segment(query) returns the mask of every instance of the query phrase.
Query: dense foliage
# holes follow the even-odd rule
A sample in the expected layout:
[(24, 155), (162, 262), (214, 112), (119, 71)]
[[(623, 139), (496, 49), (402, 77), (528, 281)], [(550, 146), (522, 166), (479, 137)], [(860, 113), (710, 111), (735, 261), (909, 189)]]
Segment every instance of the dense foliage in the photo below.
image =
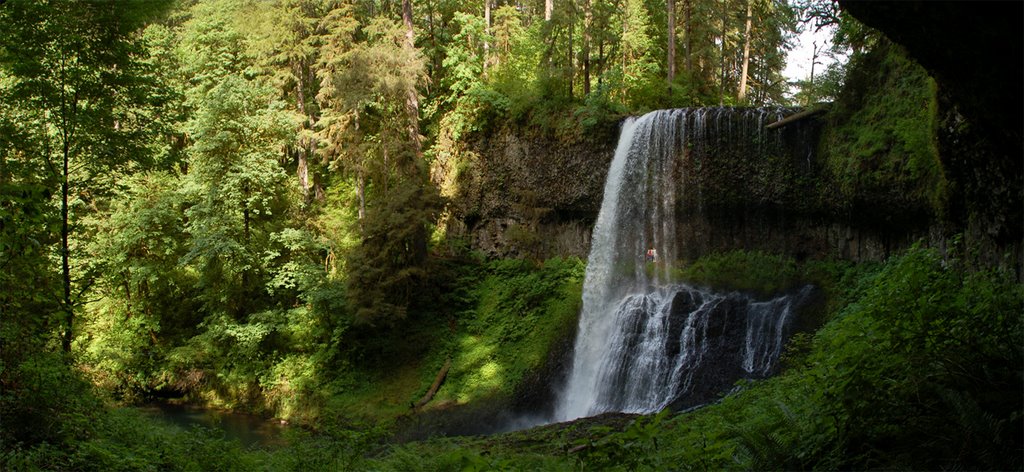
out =
[[(482, 439), (466, 439), (455, 445), (437, 440), (428, 445), (402, 446), (371, 467), (398, 470), (411, 464), (407, 458), (426, 446), (443, 454), (408, 470), (440, 470), (451, 464), (469, 464), (470, 470), (582, 467), (605, 470), (728, 470), (941, 469), (1018, 470), (1022, 465), (1021, 421), (1024, 405), (1020, 397), (1022, 353), (1019, 346), (1024, 339), (1024, 290), (1008, 272), (962, 273), (957, 260), (943, 260), (935, 251), (915, 248), (883, 265), (852, 267), (846, 264), (799, 268), (822, 274), (818, 279), (833, 300), (828, 321), (816, 334), (799, 336), (786, 352), (786, 372), (775, 378), (747, 384), (717, 404), (676, 416), (659, 415), (601, 426), (580, 423)], [(724, 260), (765, 260), (765, 255), (727, 254)], [(798, 264), (782, 260), (795, 271)]]
[(523, 261), (482, 262), (470, 258), (434, 267), (439, 282), (450, 288), (439, 300), (438, 312), (395, 334), (406, 342), (378, 345), (368, 340), (360, 351), (383, 350), (377, 360), (350, 356), (333, 364), (317, 341), (329, 336), (316, 331), (317, 322), (306, 309), (262, 313), (245, 323), (205, 320), (202, 332), (167, 352), (144, 347), (150, 332), (126, 326), (111, 326), (93, 342), (88, 359), (106, 391), (143, 395), (151, 377), (172, 378), (167, 370), (192, 369), (195, 385), (186, 385), (207, 401), (231, 406), (256, 406), (236, 403), (258, 393), (272, 412), (316, 427), (316, 435), (296, 427), (286, 433), (285, 447), (265, 452), (248, 451), (214, 431), (186, 432), (148, 419), (131, 410), (104, 411), (104, 394), (67, 370), (58, 359), (39, 358), (22, 364), (12, 375), (32, 380), (31, 387), (46, 389), (47, 395), (5, 388), (4, 433), (14, 435), (2, 459), (6, 468), (19, 469), (29, 467), (94, 470), (164, 468), (179, 470), (206, 470), (212, 463), (225, 470), (303, 470), (309, 467), (354, 467), (370, 448), (376, 448), (390, 430), (414, 427), (405, 420), (412, 411), (409, 406), (423, 397), (445, 357), (454, 360), (446, 381), (433, 400), (417, 412), (450, 414), (475, 403), (492, 403), (487, 415), (510, 405), (525, 377), (534, 376), (555, 348), (571, 335), (579, 308), (583, 263), (577, 259), (555, 259), (539, 264)]
[[(575, 140), (631, 113), (672, 106), (787, 104), (790, 99), (781, 71), (797, 21), (838, 21), (840, 43), (855, 51), (848, 69), (830, 71), (823, 82), (806, 84), (798, 100), (837, 99), (823, 144), (832, 181), (764, 189), (764, 200), (806, 198), (795, 189), (814, 188), (829, 204), (893, 206), (892, 216), (941, 212), (945, 183), (935, 147), (936, 85), (896, 47), (837, 12), (831, 2), (795, 6), (776, 0), (684, 0), (661, 5), (643, 1), (382, 2), (358, 0), (56, 1), (0, 1), (0, 293), (0, 468), (15, 470), (286, 470), (341, 469), (405, 470), (751, 468), (1021, 468), (1021, 285), (1002, 272), (969, 272), (947, 254), (916, 248), (879, 266), (807, 260), (753, 251), (708, 255), (676, 273), (684, 281), (769, 295), (814, 282), (830, 295), (821, 331), (796, 336), (782, 377), (750, 385), (714, 406), (682, 415), (600, 420), (487, 438), (387, 444), (388, 437), (432, 433), (431, 417), (488, 418), (543, 395), (552, 360), (567, 350), (579, 311), (585, 264), (577, 259), (485, 260), (446, 232), (457, 173), (472, 171), (468, 142), (506, 126), (551, 135), (554, 142)], [(121, 406), (166, 398), (275, 417), (300, 425), (277, 450), (250, 450), (211, 431), (170, 429)], [(787, 182), (799, 177), (783, 164), (767, 160), (760, 169)], [(538, 247), (538, 236), (522, 225), (514, 237)]]
[[(779, 84), (786, 39), (796, 25), (794, 9), (779, 2), (688, 2), (678, 7), (680, 28), (668, 32), (664, 10), (636, 1), (610, 6), (559, 2), (545, 12), (540, 5), (499, 5), (450, 2), (419, 4), (404, 18), (395, 3), (293, 0), (257, 4), (243, 0), (186, 3), (133, 2), (120, 6), (91, 2), (6, 2), (0, 12), (7, 27), (2, 38), (3, 152), (5, 318), (22, 320), (5, 324), (6, 363), (20, 365), (16, 352), (45, 352), (58, 340), (69, 361), (84, 365), (92, 379), (123, 398), (191, 394), (216, 404), (254, 407), (269, 400), (273, 411), (291, 416), (296, 409), (274, 401), (302, 390), (300, 372), (341, 369), (355, 360), (383, 355), (373, 345), (426, 316), (413, 311), (440, 283), (430, 271), (430, 238), (445, 203), (430, 180), (430, 166), (462, 153), (465, 138), (501, 121), (532, 123), (573, 134), (597, 120), (674, 101), (689, 104), (736, 102), (737, 83), (751, 79), (746, 102), (765, 103), (785, 100)], [(756, 59), (740, 67), (743, 41)], [(666, 56), (667, 43), (683, 45), (683, 54)], [(439, 251), (457, 247), (438, 232)]]
[(855, 209), (883, 206), (891, 209), (886, 216), (890, 221), (933, 215), (942, 211), (947, 186), (938, 155), (936, 132), (938, 115), (936, 84), (923, 68), (908, 58), (903, 50), (882, 37), (875, 39), (874, 47), (851, 58), (843, 89), (838, 95), (831, 114), (832, 123), (821, 143), (826, 162), (835, 178), (838, 192), (833, 197)]

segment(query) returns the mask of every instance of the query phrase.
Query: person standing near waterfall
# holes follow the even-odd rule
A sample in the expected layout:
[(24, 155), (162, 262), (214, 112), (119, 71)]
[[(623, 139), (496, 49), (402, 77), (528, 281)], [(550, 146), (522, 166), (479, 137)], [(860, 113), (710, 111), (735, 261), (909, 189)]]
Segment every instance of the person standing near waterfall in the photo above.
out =
[(656, 262), (657, 257), (657, 253), (656, 249), (652, 246), (647, 250), (646, 255), (646, 260), (649, 262)]

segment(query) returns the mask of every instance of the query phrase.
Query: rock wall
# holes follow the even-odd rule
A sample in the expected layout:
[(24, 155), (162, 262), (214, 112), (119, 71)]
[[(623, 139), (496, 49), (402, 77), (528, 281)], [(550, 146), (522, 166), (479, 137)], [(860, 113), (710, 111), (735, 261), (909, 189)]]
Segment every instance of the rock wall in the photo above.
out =
[[(830, 111), (773, 130), (786, 144), (782, 152), (767, 154), (737, 150), (714, 153), (700, 162), (688, 162), (686, 178), (680, 180), (677, 226), (682, 258), (691, 260), (710, 252), (740, 249), (756, 249), (803, 258), (833, 257), (857, 261), (882, 259), (920, 240), (972, 266), (1009, 268), (1024, 276), (1024, 184), (1019, 141), (1003, 130), (978, 125), (984, 121), (960, 113), (959, 97), (933, 85), (920, 67), (907, 61), (901, 48), (885, 45), (862, 57), (853, 67), (850, 82)], [(471, 138), (461, 162), (449, 174), (452, 185), (448, 234), (491, 257), (515, 257), (588, 256), (591, 231), (601, 204), (604, 182), (618, 139), (619, 123), (604, 123), (578, 139), (569, 141), (531, 130), (508, 127), (492, 134)], [(726, 149), (736, 137), (710, 139), (710, 147)], [(951, 240), (959, 241), (957, 248), (944, 247)]]
[(1018, 280), (1024, 280), (1024, 132), (1024, 113), (1020, 110), (1024, 99), (1024, 64), (1020, 59), (1024, 53), (1024, 2), (935, 2), (919, 0), (892, 2), (863, 2), (840, 0), (841, 7), (866, 25), (876, 29), (901, 46), (936, 79), (939, 87), (939, 110), (938, 145), (948, 190), (943, 216), (944, 226), (956, 229), (970, 263), (982, 267), (1003, 267), (1015, 270)]
[(451, 218), (447, 222), (448, 236), (462, 240), (473, 249), (494, 257), (524, 257), (545, 258), (557, 255), (586, 257), (589, 251), (591, 229), (600, 208), (604, 182), (617, 140), (618, 123), (607, 123), (585, 138), (572, 142), (527, 131), (502, 130), (492, 135), (478, 137), (461, 158), (449, 189)]
[[(941, 242), (943, 232), (932, 224), (928, 214), (895, 214), (887, 208), (869, 208), (841, 200), (816, 149), (822, 121), (806, 121), (777, 131), (787, 143), (785, 154), (768, 159), (748, 153), (723, 153), (679, 184), (686, 187), (677, 217), (682, 258), (691, 260), (711, 252), (739, 249), (757, 249), (805, 258), (835, 257), (852, 260), (880, 260), (921, 238)], [(453, 178), (448, 235), (491, 257), (528, 257), (540, 259), (556, 256), (588, 257), (592, 228), (601, 205), (604, 183), (618, 138), (618, 123), (612, 123), (578, 141), (570, 142), (528, 132), (507, 129), (473, 142)]]
[(929, 245), (942, 246), (944, 239), (942, 230), (939, 226), (919, 225), (896, 227), (886, 227), (858, 222), (851, 218), (815, 216), (790, 212), (777, 208), (748, 209), (682, 217), (680, 223), (680, 243), (682, 259), (693, 260), (705, 254), (741, 249), (758, 250), (789, 255), (799, 260), (810, 258), (833, 258), (855, 261), (880, 261), (922, 239)]

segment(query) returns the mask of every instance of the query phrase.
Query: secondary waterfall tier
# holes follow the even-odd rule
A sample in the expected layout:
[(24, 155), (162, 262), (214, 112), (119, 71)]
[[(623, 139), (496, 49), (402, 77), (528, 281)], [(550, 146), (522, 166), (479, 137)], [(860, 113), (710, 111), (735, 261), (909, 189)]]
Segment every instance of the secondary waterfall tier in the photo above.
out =
[(715, 152), (764, 152), (773, 145), (773, 137), (763, 130), (764, 125), (792, 111), (783, 109), (750, 109), (701, 108), (657, 111), (625, 122), (605, 185), (603, 201), (593, 234), (584, 285), (582, 310), (571, 370), (556, 407), (555, 420), (565, 420), (612, 411), (643, 413), (656, 411), (669, 405), (688, 406), (697, 392), (720, 391), (741, 377), (764, 377), (774, 369), (786, 338), (795, 306), (808, 292), (761, 302), (739, 294), (718, 294), (672, 283), (672, 272), (679, 251), (676, 242), (677, 207), (687, 194), (682, 187), (689, 173), (714, 164)]

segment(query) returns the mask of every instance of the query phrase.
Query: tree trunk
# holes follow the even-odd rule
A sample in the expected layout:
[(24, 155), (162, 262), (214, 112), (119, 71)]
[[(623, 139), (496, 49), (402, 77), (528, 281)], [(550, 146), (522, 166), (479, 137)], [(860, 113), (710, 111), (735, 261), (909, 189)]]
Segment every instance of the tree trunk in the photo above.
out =
[(811, 105), (815, 100), (816, 93), (814, 87), (815, 64), (816, 66), (819, 52), (819, 48), (815, 40), (812, 44), (812, 55), (809, 81), (807, 89), (809, 91), (805, 95), (805, 105)]
[[(238, 305), (238, 316), (240, 320), (249, 313), (249, 303), (253, 298), (253, 294), (251, 290), (252, 277), (250, 268), (247, 268), (242, 271), (242, 292), (243, 296)], [(242, 203), (243, 215), (243, 237), (245, 244), (245, 249), (248, 253), (252, 248), (251, 239), (251, 213), (247, 203), (244, 199)], [(242, 187), (247, 199), (250, 190), (247, 185)]]
[[(418, 104), (418, 93), (414, 85), (407, 90), (405, 107), (409, 122), (407, 130), (417, 160), (421, 155), (421, 144), (418, 121), (419, 117)], [(415, 48), (415, 43), (413, 21), (412, 0), (403, 0), (402, 7), (402, 18), (406, 30), (404, 46), (411, 50)]]
[(428, 33), (429, 35), (433, 53), (431, 56), (431, 64), (432, 64), (429, 76), (430, 80), (430, 83), (437, 83), (437, 75), (441, 69), (441, 54), (438, 54), (438, 50), (434, 19), (435, 10), (433, 2), (428, 2), (428, 14), (427, 18), (428, 24)]
[(297, 171), (297, 175), (304, 199), (308, 200), (309, 196), (309, 186), (308, 161), (305, 143), (300, 139), (297, 152), (298, 156)]
[(489, 58), (489, 48), (490, 50), (489, 38), (491, 34), (491, 4), (492, 0), (484, 0), (484, 8), (485, 30), (483, 45), (483, 60), (482, 67), (483, 75), (486, 77)]
[(62, 199), (61, 204), (61, 215), (62, 219), (61, 234), (61, 251), (63, 294), (63, 306), (65, 313), (65, 329), (62, 339), (62, 348), (64, 352), (70, 353), (73, 336), (73, 307), (71, 297), (71, 282), (69, 258), (70, 254), (69, 245), (69, 207), (68, 203), (69, 195), (69, 145), (67, 133), (65, 132), (63, 147), (63, 162), (61, 190)]
[(243, 238), (246, 243), (250, 243), (251, 239), (251, 231), (250, 226), (251, 218), (251, 214), (247, 204), (243, 202)]
[[(302, 193), (304, 198), (308, 199), (309, 195), (309, 182), (308, 169), (307, 146), (305, 138), (300, 137), (297, 144), (298, 148), (298, 152), (297, 175)], [(303, 67), (301, 63), (293, 66), (297, 78), (296, 91), (296, 96), (297, 104), (300, 112), (305, 117), (307, 122), (311, 122), (312, 120), (307, 111), (306, 106), (304, 81), (305, 83), (305, 74), (303, 74)], [(304, 122), (302, 130), (306, 129), (306, 125)]]
[[(62, 348), (65, 353), (70, 353), (73, 337), (74, 309), (71, 297), (70, 254), (69, 237), (70, 232), (69, 217), (69, 164), (71, 145), (71, 140), (74, 134), (74, 126), (77, 113), (78, 91), (68, 98), (62, 85), (60, 99), (60, 126), (62, 142), (61, 197), (61, 263), (62, 267), (63, 303), (65, 329), (61, 340)], [(68, 84), (65, 74), (65, 62), (66, 58), (62, 55), (60, 66), (60, 84)]]
[(625, 38), (629, 30), (629, 18), (625, 15), (623, 15), (622, 24), (622, 29), (620, 37), (620, 44), (619, 48), (621, 53), (621, 70), (624, 77), (628, 76), (627, 69), (629, 64), (628, 49), (623, 43), (621, 38)]
[(437, 374), (433, 383), (424, 396), (418, 402), (413, 405), (414, 408), (419, 408), (427, 404), (436, 394), (445, 379), (447, 374), (450, 369), (452, 361), (451, 357), (448, 357), (445, 363)]
[(726, 55), (727, 27), (728, 23), (727, 18), (727, 4), (723, 0), (722, 4), (721, 19), (721, 45), (720, 54), (721, 58), (720, 65), (720, 82), (719, 86), (720, 98), (720, 106), (724, 105), (724, 96), (726, 88), (725, 84), (726, 80), (726, 69), (727, 59)]
[(365, 194), (365, 176), (361, 169), (358, 174), (357, 195), (359, 202), (358, 217), (361, 233), (366, 233), (363, 229), (366, 215)]
[(574, 37), (575, 11), (575, 4), (571, 2), (570, 7), (571, 8), (569, 21), (568, 38), (567, 64), (568, 78), (568, 95), (570, 99), (574, 96), (574, 45), (573, 41)]
[(675, 0), (667, 0), (667, 29), (667, 74), (668, 90), (670, 97), (672, 92), (672, 85), (675, 81), (676, 69), (676, 35)]
[[(311, 190), (312, 198), (318, 200), (323, 200), (324, 196), (324, 192), (322, 184), (315, 171), (309, 178), (309, 183)], [(303, 78), (306, 84), (317, 84), (316, 68), (312, 67), (307, 64), (304, 68), (303, 73)], [(311, 159), (316, 158), (317, 141), (315, 135), (311, 135), (308, 144), (307, 157)], [(318, 120), (315, 111), (311, 111), (307, 110), (308, 123), (311, 130), (315, 130)], [(316, 89), (314, 86), (310, 91), (312, 98), (311, 102), (316, 104)]]
[(813, 116), (827, 112), (830, 108), (826, 106), (822, 106), (820, 107), (806, 110), (789, 116), (764, 126), (765, 129), (776, 129), (798, 121), (806, 119)]
[(553, 0), (545, 0), (545, 8), (544, 13), (546, 22), (550, 22), (552, 17), (553, 7)]
[(125, 294), (126, 308), (126, 319), (131, 319), (133, 315), (132, 304), (132, 298), (130, 284), (130, 275), (128, 271), (123, 271), (121, 275), (123, 279), (122, 283)]
[(746, 98), (747, 77), (749, 62), (749, 56), (751, 39), (752, 17), (752, 9), (751, 0), (747, 0), (746, 11), (746, 17), (744, 37), (744, 50), (739, 89), (737, 98), (741, 102)]
[[(381, 149), (383, 161), (383, 172), (381, 172), (381, 178), (379, 179), (382, 185), (383, 192), (384, 196), (389, 194), (389, 179), (390, 173), (389, 160), (389, 156), (388, 149), (385, 147)], [(400, 171), (406, 170), (402, 168), (401, 162), (397, 169)]]
[(692, 50), (691, 27), (691, 18), (692, 0), (684, 0), (684, 25), (686, 65), (687, 72), (692, 75), (693, 72), (692, 67)]
[(591, 27), (592, 19), (591, 0), (584, 0), (584, 20), (583, 43), (582, 48), (584, 76), (584, 96), (590, 95), (590, 76), (591, 78), (590, 61)]

